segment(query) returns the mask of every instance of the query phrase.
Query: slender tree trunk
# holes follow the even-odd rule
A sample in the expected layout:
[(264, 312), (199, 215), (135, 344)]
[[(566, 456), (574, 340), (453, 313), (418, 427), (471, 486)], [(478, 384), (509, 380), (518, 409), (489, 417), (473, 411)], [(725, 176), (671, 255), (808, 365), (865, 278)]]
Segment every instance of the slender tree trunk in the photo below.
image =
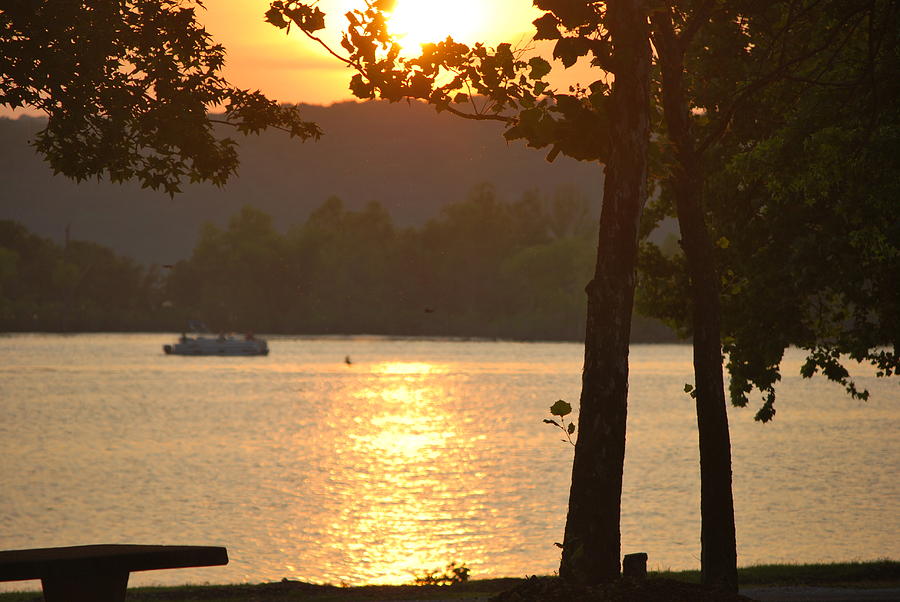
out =
[(736, 543), (732, 489), (731, 451), (722, 368), (720, 286), (714, 259), (714, 249), (702, 211), (703, 177), (701, 164), (690, 130), (690, 119), (683, 88), (683, 44), (676, 38), (668, 13), (655, 13), (652, 20), (662, 76), (662, 92), (665, 118), (670, 140), (674, 143), (677, 162), (672, 175), (678, 219), (691, 282), (693, 345), (697, 418), (699, 435), (701, 486), (701, 582), (737, 591)]
[[(730, 440), (722, 368), (719, 284), (713, 257), (713, 246), (704, 222), (699, 202), (701, 192), (684, 190), (677, 192), (678, 216), (691, 282), (693, 341), (693, 352), (700, 459), (701, 487), (701, 582), (737, 591), (737, 569)], [(695, 177), (686, 177), (692, 183), (696, 183)]]
[(650, 55), (647, 18), (639, 0), (616, 0), (608, 3), (607, 23), (614, 42), (615, 80), (611, 94), (612, 111), (609, 158), (607, 162), (595, 276), (587, 286), (588, 306), (583, 377), (578, 431), (560, 573), (564, 579), (578, 583), (593, 584), (616, 579), (620, 571), (620, 511), (627, 408), (629, 340), (634, 294), (639, 220), (646, 197), (647, 153), (649, 138), (649, 83)]

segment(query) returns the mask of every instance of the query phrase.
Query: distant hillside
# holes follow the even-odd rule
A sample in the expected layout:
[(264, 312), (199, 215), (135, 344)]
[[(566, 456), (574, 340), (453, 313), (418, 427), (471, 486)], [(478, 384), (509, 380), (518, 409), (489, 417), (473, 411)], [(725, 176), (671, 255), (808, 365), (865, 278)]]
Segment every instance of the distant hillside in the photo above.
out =
[(522, 143), (506, 144), (497, 124), (464, 121), (420, 105), (348, 102), (327, 107), (306, 106), (305, 116), (319, 123), (326, 133), (320, 142), (302, 144), (276, 132), (239, 139), (242, 164), (238, 175), (222, 190), (209, 185), (188, 186), (176, 199), (135, 186), (92, 182), (78, 184), (52, 173), (26, 142), (42, 125), (37, 118), (0, 119), (0, 219), (18, 220), (34, 233), (60, 241), (69, 224), (72, 238), (97, 242), (145, 263), (168, 264), (189, 256), (202, 223), (208, 220), (221, 225), (242, 206), (248, 203), (272, 215), (280, 230), (302, 221), (330, 195), (338, 195), (348, 208), (358, 208), (375, 199), (384, 205), (398, 225), (419, 225), (437, 214), (444, 205), (463, 199), (472, 187), (485, 181), (494, 184), (501, 199), (514, 200), (530, 189), (549, 195), (566, 186), (580, 190), (599, 205), (603, 170), (595, 164), (579, 163), (561, 156), (552, 164), (545, 162), (545, 152), (525, 148)]

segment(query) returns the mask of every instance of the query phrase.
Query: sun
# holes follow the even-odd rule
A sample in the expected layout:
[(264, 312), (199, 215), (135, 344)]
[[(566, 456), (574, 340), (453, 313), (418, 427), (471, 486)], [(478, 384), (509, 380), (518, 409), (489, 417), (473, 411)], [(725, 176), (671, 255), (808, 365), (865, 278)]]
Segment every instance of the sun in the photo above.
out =
[(388, 22), (389, 30), (403, 49), (404, 54), (417, 54), (422, 44), (443, 41), (449, 36), (456, 41), (468, 44), (476, 43), (489, 28), (489, 15), (485, 5), (490, 3), (483, 0), (397, 0), (390, 14)]

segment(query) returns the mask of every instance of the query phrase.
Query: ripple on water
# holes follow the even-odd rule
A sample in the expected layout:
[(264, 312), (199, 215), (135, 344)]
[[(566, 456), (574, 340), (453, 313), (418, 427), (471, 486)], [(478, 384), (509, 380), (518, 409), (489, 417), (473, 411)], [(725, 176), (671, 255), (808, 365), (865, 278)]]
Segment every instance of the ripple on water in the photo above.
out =
[[(268, 358), (182, 358), (163, 355), (159, 335), (0, 336), (0, 413), (0, 527), (6, 548), (70, 545), (105, 542), (226, 545), (232, 562), (226, 567), (135, 574), (132, 583), (235, 582), (293, 579), (340, 584), (409, 582), (415, 572), (465, 561), (476, 578), (554, 572), (565, 518), (572, 450), (543, 420), (553, 400), (578, 401), (582, 352), (580, 345), (364, 338), (272, 338)], [(753, 423), (751, 409), (730, 411), (740, 563), (788, 560), (796, 562), (898, 557), (898, 471), (896, 383), (861, 379), (873, 392), (867, 405), (847, 399), (837, 386), (796, 378), (797, 353), (779, 388), (779, 413), (773, 425)], [(648, 551), (652, 568), (696, 568), (699, 563), (699, 490), (695, 416), (683, 383), (692, 382), (689, 347), (649, 344), (632, 348), (628, 444), (622, 508), (623, 552)]]

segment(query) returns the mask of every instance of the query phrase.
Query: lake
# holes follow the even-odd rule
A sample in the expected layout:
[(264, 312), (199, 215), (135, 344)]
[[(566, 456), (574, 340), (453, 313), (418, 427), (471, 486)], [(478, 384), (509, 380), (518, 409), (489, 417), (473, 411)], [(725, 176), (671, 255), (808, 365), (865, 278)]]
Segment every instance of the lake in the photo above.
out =
[[(425, 569), (438, 569), (453, 561), (467, 564), (473, 578), (549, 574), (557, 569), (566, 508), (573, 448), (544, 420), (553, 401), (564, 398), (578, 407), (582, 346), (574, 343), (530, 343), (376, 338), (270, 338), (269, 357), (181, 357), (164, 355), (161, 347), (176, 337), (158, 334), (0, 335), (0, 549), (106, 543), (226, 545), (231, 561), (226, 567), (135, 573), (130, 584), (231, 583), (296, 579), (337, 584), (404, 583)], [(797, 376), (803, 354), (794, 350), (788, 355), (774, 423), (754, 423), (755, 408), (730, 408), (739, 564), (900, 559), (900, 410), (897, 380), (877, 380), (866, 367), (855, 371), (873, 396), (865, 403), (849, 399), (837, 384)], [(633, 345), (622, 523), (623, 553), (647, 551), (651, 568), (699, 568), (699, 487), (697, 437), (693, 400), (682, 390), (692, 379), (690, 347), (677, 345)], [(39, 581), (2, 585), (3, 589), (39, 588)]]

